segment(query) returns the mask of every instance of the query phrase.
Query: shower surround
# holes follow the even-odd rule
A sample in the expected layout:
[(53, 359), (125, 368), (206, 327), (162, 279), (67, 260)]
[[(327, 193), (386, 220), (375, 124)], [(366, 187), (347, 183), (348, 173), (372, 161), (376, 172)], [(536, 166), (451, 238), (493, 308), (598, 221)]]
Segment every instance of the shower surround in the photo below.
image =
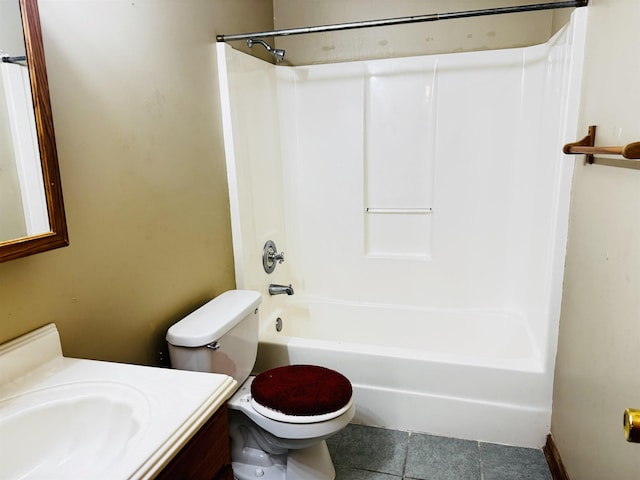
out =
[[(294, 67), (274, 66), (219, 44), (218, 54), (237, 286), (263, 292), (261, 344), (257, 368), (268, 368), (285, 363), (316, 363), (343, 371), (355, 386), (357, 422), (522, 446), (542, 446), (549, 428), (572, 168), (560, 151), (563, 144), (576, 138), (587, 9), (577, 9), (569, 23), (546, 44), (523, 48)], [(271, 238), (287, 255), (271, 276), (262, 270), (261, 247)], [(269, 283), (294, 284), (295, 296), (268, 297)], [(275, 331), (276, 318), (282, 318), (284, 329)]]

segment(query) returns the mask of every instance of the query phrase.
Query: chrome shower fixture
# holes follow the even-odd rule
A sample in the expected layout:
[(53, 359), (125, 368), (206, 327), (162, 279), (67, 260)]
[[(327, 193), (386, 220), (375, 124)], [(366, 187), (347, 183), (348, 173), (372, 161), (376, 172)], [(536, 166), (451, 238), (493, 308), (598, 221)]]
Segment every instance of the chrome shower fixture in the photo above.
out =
[(272, 240), (268, 240), (265, 244), (263, 248), (262, 257), (263, 263), (263, 267), (266, 273), (270, 274), (274, 271), (277, 263), (283, 263), (285, 259), (284, 256), (284, 252), (277, 253), (277, 248), (275, 244)]
[(262, 40), (250, 38), (246, 40), (247, 47), (252, 48), (255, 43), (259, 44), (263, 46), (275, 59), (276, 63), (280, 63), (284, 58), (285, 50), (281, 49), (275, 49), (266, 42)]

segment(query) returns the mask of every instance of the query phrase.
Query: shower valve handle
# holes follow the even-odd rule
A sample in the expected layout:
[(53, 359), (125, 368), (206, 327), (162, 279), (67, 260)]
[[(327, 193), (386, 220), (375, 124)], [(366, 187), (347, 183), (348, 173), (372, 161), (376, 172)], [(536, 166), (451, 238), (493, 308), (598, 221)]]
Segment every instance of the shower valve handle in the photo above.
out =
[(275, 263), (277, 260), (279, 264), (283, 263), (285, 259), (284, 252), (279, 252), (281, 253), (270, 253), (269, 255), (269, 259), (270, 261)]
[(263, 248), (262, 257), (263, 263), (263, 267), (266, 273), (272, 273), (275, 268), (277, 263), (283, 263), (285, 259), (284, 252), (277, 253), (277, 248), (274, 242), (269, 239), (265, 244)]

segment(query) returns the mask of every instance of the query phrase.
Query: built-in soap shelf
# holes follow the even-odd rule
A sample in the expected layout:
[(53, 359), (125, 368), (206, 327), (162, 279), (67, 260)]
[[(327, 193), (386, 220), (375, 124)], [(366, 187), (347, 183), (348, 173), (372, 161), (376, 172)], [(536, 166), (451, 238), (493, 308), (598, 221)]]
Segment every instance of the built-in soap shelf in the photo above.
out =
[(433, 207), (365, 207), (364, 211), (365, 223), (365, 254), (371, 258), (390, 258), (399, 259), (404, 258), (414, 260), (428, 260), (431, 256), (431, 231)]
[(374, 214), (432, 214), (434, 210), (430, 207), (418, 208), (375, 208), (367, 207), (365, 209), (365, 213)]
[[(586, 163), (640, 169), (640, 162), (636, 161), (640, 159), (640, 142), (635, 142), (622, 146), (595, 146), (596, 126), (590, 126), (588, 130), (588, 134), (582, 139), (576, 142), (566, 144), (563, 148), (563, 153), (575, 155), (580, 154), (586, 155)], [(598, 159), (594, 155), (609, 155), (622, 156), (624, 159)]]

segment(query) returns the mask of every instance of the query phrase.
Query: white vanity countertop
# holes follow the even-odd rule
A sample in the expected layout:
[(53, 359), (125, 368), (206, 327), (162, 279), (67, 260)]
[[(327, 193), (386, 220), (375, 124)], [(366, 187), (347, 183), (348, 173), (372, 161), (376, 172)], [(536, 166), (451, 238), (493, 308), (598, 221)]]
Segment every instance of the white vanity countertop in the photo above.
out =
[[(63, 357), (59, 348), (53, 345), (54, 336), (59, 341), (55, 326), (49, 325), (0, 347), (0, 478), (42, 478), (45, 471), (47, 478), (81, 478), (136, 479), (153, 478), (232, 394), (237, 384), (230, 376)], [(40, 435), (28, 433), (33, 437), (20, 439), (20, 435), (31, 428), (43, 431), (42, 419), (60, 422), (60, 412), (69, 411), (70, 422), (61, 426), (51, 425), (50, 430), (60, 429), (61, 435), (51, 437), (51, 442), (38, 445)], [(27, 443), (27, 453), (33, 443), (33, 458), (18, 459), (12, 469), (13, 458), (3, 457), (19, 441)], [(65, 458), (78, 449), (73, 442), (78, 442), (83, 449), (95, 439), (98, 452), (93, 456), (86, 453), (76, 455), (74, 459)], [(25, 465), (33, 465), (33, 471), (25, 476)], [(73, 438), (74, 423), (84, 423), (76, 428), (80, 431)], [(24, 447), (14, 449), (12, 457), (19, 456)], [(118, 454), (112, 454), (108, 445), (113, 445)]]

